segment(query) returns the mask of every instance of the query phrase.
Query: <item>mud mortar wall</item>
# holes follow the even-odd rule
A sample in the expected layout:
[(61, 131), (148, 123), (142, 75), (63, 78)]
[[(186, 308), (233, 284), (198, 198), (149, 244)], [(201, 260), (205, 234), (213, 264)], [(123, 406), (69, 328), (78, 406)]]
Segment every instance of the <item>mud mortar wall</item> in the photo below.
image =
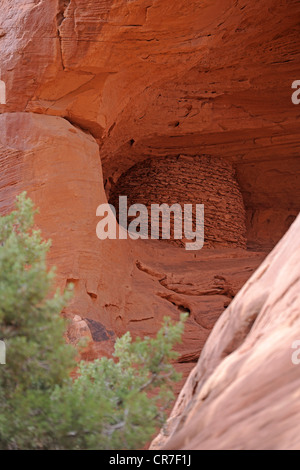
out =
[[(146, 205), (150, 214), (152, 204), (180, 204), (183, 210), (185, 204), (192, 204), (195, 212), (195, 204), (204, 204), (205, 212), (205, 246), (210, 247), (232, 246), (246, 248), (246, 240), (245, 211), (242, 196), (231, 165), (227, 162), (221, 159), (204, 156), (169, 156), (171, 157), (147, 159), (135, 165), (121, 176), (111, 192), (109, 202), (118, 209), (119, 196), (127, 196), (129, 206), (137, 203)], [(151, 233), (150, 218), (149, 216), (149, 234)], [(194, 226), (196, 225), (194, 212)]]

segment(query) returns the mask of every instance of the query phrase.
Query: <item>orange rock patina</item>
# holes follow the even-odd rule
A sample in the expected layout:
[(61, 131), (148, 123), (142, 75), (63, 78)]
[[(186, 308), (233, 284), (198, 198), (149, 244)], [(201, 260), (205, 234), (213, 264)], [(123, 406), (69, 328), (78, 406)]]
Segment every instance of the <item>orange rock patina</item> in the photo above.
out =
[[(155, 335), (165, 314), (177, 320), (182, 310), (190, 313), (177, 365), (185, 379), (194, 366), (213, 327), (224, 310), (296, 218), (300, 207), (299, 108), (292, 103), (292, 83), (299, 78), (299, 2), (292, 0), (195, 1), (145, 0), (55, 0), (25, 1), (2, 0), (0, 18), (1, 79), (6, 85), (6, 98), (0, 102), (0, 212), (11, 211), (16, 195), (25, 189), (40, 209), (36, 222), (45, 236), (53, 241), (48, 263), (57, 266), (58, 286), (74, 283), (75, 297), (64, 313), (71, 321), (67, 339), (75, 344), (82, 335), (91, 338), (84, 357), (90, 359), (111, 354), (115, 338), (130, 330), (134, 336)], [(188, 186), (180, 161), (194, 161), (194, 174), (188, 175), (188, 180), (197, 181), (197, 162), (206, 161), (204, 181), (209, 188), (205, 203), (208, 211), (207, 242), (203, 250), (194, 253), (158, 240), (98, 240), (96, 234), (96, 208), (123, 190), (128, 196), (146, 198), (151, 195), (151, 186), (141, 173), (140, 194), (132, 192), (125, 177), (143, 169), (150, 162), (162, 176), (170, 164), (166, 180), (168, 196), (173, 186), (186, 198), (195, 198), (196, 189)], [(189, 440), (187, 444), (178, 438), (170, 446), (225, 447), (227, 441)], [(220, 226), (213, 213), (225, 214), (230, 205), (234, 210), (234, 226), (225, 218)], [(222, 161), (232, 176), (222, 182), (214, 170)], [(219, 326), (212, 335), (216, 348), (226, 340)], [(223, 316), (224, 328), (231, 328), (229, 313)], [(223, 399), (228, 390), (222, 381)], [(234, 447), (234, 434), (227, 442)], [(258, 441), (263, 432), (255, 429)], [(236, 447), (241, 446), (236, 432)]]

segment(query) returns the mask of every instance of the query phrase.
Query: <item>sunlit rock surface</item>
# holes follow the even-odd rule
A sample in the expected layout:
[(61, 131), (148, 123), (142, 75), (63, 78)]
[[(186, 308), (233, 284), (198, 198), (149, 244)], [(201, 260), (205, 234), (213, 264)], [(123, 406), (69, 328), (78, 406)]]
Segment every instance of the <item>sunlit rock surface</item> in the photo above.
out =
[[(299, 78), (299, 2), (295, 0), (238, 0), (171, 1), (167, 0), (41, 0), (2, 0), (0, 15), (1, 78), (6, 84), (6, 104), (0, 104), (0, 211), (5, 213), (12, 208), (15, 195), (25, 189), (40, 209), (36, 222), (46, 238), (54, 240), (48, 262), (57, 266), (58, 283), (62, 288), (68, 283), (75, 284), (75, 297), (64, 313), (71, 321), (68, 339), (76, 344), (76, 334), (90, 337), (86, 358), (90, 359), (111, 353), (115, 337), (129, 330), (135, 335), (154, 335), (166, 314), (177, 320), (182, 309), (190, 314), (177, 368), (187, 375), (193, 367), (216, 321), (254, 271), (287, 230), (298, 214), (300, 205), (299, 110), (291, 101), (291, 83)], [(96, 236), (96, 207), (107, 201), (120, 177), (134, 166), (152, 158), (161, 159), (182, 156), (189, 158), (207, 157), (214, 163), (222, 158), (232, 169), (242, 202), (243, 243), (237, 247), (217, 246), (190, 253), (159, 241), (99, 241)], [(211, 245), (219, 236), (213, 229), (215, 221), (212, 216)]]

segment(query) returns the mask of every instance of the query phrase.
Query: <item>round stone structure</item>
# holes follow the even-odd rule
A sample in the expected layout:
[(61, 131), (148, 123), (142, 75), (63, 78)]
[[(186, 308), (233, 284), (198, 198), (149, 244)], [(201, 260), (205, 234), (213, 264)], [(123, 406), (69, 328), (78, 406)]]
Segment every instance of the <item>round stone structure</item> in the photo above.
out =
[[(144, 204), (151, 214), (151, 204), (166, 204), (170, 206), (176, 204), (192, 204), (195, 209), (196, 204), (204, 204), (205, 212), (204, 222), (205, 226), (205, 246), (213, 248), (228, 246), (246, 248), (246, 241), (245, 210), (242, 195), (231, 164), (223, 159), (207, 156), (180, 156), (176, 157), (172, 156), (160, 158), (150, 158), (136, 164), (124, 173), (123, 173), (110, 192), (109, 203), (115, 206), (118, 215), (119, 196), (128, 196), (128, 206), (135, 204)], [(171, 238), (171, 242), (184, 247), (183, 241), (176, 241)], [(192, 223), (195, 227), (195, 216)]]

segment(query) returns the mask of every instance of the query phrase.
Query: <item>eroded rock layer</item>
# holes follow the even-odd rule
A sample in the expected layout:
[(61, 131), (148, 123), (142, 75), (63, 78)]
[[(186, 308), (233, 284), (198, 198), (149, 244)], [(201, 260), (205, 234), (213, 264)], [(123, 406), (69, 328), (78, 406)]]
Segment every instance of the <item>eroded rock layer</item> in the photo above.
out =
[[(190, 315), (177, 366), (186, 375), (194, 365), (216, 321), (257, 267), (294, 221), (300, 208), (299, 108), (291, 103), (291, 83), (299, 78), (299, 22), (300, 4), (298, 0), (204, 0), (199, 1), (177, 0), (35, 0), (2, 0), (0, 15), (1, 78), (6, 84), (6, 104), (0, 104), (0, 210), (3, 214), (12, 208), (16, 194), (26, 189), (40, 210), (37, 222), (45, 237), (54, 240), (48, 263), (57, 266), (58, 283), (62, 288), (71, 281), (75, 286), (75, 297), (64, 313), (72, 321), (67, 336), (75, 344), (82, 334), (91, 340), (84, 357), (90, 359), (111, 353), (115, 337), (129, 330), (135, 335), (154, 335), (166, 314), (177, 320), (182, 310), (189, 311)], [(225, 202), (235, 208), (233, 224), (237, 233), (230, 229), (230, 246), (215, 246), (193, 254), (159, 241), (107, 240), (100, 242), (96, 236), (96, 207), (103, 203), (122, 175), (136, 165), (153, 158), (162, 163), (180, 155), (193, 159), (196, 167), (200, 155), (207, 155), (212, 163), (221, 158), (233, 169), (236, 182), (228, 184), (223, 178), (221, 207)], [(208, 220), (212, 240), (227, 241), (224, 232), (218, 231), (218, 223), (227, 228), (227, 222), (211, 215)], [(244, 244), (244, 213), (246, 217), (247, 250)], [(211, 162), (206, 168), (207, 176), (215, 173)], [(175, 176), (186, 167), (182, 160)], [(196, 181), (196, 174), (190, 174), (189, 179)], [(255, 372), (249, 382), (255, 383)], [(221, 339), (213, 335), (217, 345)]]
[(300, 305), (300, 278), (299, 274), (300, 252), (300, 215), (288, 233), (268, 257), (235, 298), (231, 305), (216, 324), (196, 366), (191, 374), (182, 391), (167, 425), (153, 444), (151, 448), (177, 449), (252, 450), (299, 450), (300, 444), (299, 367)]

